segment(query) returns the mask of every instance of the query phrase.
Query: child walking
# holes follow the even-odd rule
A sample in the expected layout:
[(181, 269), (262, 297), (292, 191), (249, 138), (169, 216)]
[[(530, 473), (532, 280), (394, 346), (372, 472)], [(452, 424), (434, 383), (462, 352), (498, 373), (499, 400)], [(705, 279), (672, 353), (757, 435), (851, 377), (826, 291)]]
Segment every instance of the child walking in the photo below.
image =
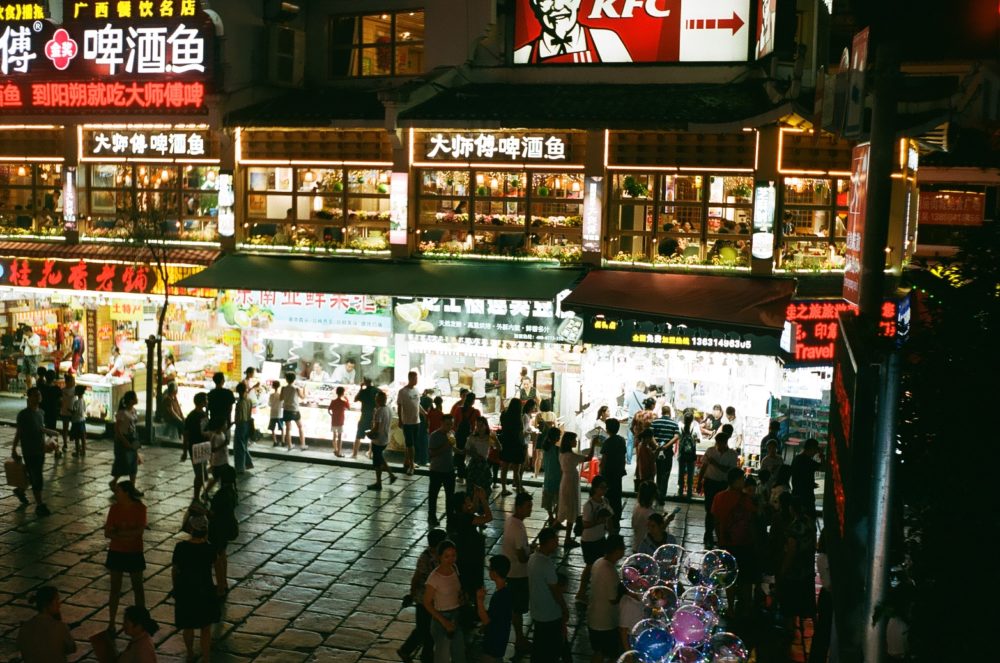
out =
[(338, 458), (343, 457), (342, 452), (342, 436), (345, 419), (345, 414), (350, 405), (345, 396), (345, 388), (339, 385), (336, 389), (336, 395), (330, 402), (328, 406), (328, 411), (331, 417), (331, 422), (332, 442), (334, 454)]

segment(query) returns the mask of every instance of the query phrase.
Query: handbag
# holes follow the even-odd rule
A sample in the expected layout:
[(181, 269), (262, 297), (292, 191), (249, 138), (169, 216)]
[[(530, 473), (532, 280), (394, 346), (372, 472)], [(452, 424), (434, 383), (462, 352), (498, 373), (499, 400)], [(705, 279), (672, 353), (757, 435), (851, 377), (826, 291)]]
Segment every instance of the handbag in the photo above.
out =
[(29, 481), (26, 469), (24, 464), (12, 458), (8, 458), (4, 464), (6, 480), (6, 484), (17, 489), (26, 489), (29, 485)]

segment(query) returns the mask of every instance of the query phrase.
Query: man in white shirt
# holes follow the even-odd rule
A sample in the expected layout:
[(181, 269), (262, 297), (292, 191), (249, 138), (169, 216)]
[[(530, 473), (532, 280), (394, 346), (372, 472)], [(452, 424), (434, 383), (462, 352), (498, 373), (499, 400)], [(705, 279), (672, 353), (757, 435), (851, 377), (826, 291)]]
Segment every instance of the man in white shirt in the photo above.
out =
[(26, 385), (26, 389), (31, 388), (33, 379), (36, 374), (38, 366), (38, 359), (41, 352), (41, 339), (30, 326), (26, 326), (22, 334), (21, 349), (23, 357), (23, 369), (26, 375), (25, 381)]
[(336, 367), (332, 374), (331, 381), (335, 384), (341, 385), (356, 384), (356, 365), (354, 359), (347, 359), (344, 364)]
[(405, 450), (404, 469), (407, 475), (412, 475), (414, 471), (414, 450), (419, 433), (420, 416), (426, 416), (426, 412), (420, 405), (420, 394), (416, 387), (418, 379), (417, 371), (409, 371), (408, 376), (408, 383), (398, 392), (397, 399), (398, 419), (404, 434)]
[(721, 431), (715, 437), (715, 445), (707, 450), (702, 458), (702, 463), (699, 475), (699, 481), (703, 487), (705, 497), (706, 519), (706, 529), (704, 537), (704, 544), (708, 550), (714, 547), (714, 518), (711, 512), (712, 502), (717, 494), (728, 487), (728, 474), (730, 470), (738, 467), (739, 461), (737, 453), (728, 446), (729, 437)]
[(722, 419), (719, 431), (722, 425), (728, 424), (732, 426), (733, 430), (732, 436), (728, 439), (728, 444), (730, 448), (738, 450), (742, 448), (743, 442), (743, 427), (742, 418), (738, 419), (736, 415), (736, 409), (732, 406), (728, 406), (725, 411), (725, 415)]
[(568, 619), (568, 610), (563, 595), (555, 565), (552, 557), (559, 545), (557, 529), (544, 528), (539, 532), (537, 549), (531, 556), (528, 563), (528, 575), (530, 599), (530, 612), (534, 627), (534, 639), (532, 644), (531, 663), (551, 663), (560, 659), (563, 652), (564, 636)]
[(591, 594), (587, 609), (587, 623), (591, 649), (593, 653), (591, 659), (592, 663), (601, 663), (606, 660), (617, 661), (621, 651), (618, 630), (618, 589), (620, 580), (615, 564), (624, 556), (625, 546), (623, 536), (615, 534), (610, 536), (605, 542), (605, 554), (593, 564), (591, 575)]
[(511, 567), (507, 577), (507, 584), (510, 590), (513, 608), (513, 622), (516, 638), (515, 645), (517, 652), (523, 652), (530, 646), (524, 633), (523, 614), (529, 610), (529, 589), (527, 567), (530, 551), (529, 542), (524, 522), (531, 514), (533, 503), (530, 493), (519, 492), (515, 499), (514, 511), (505, 521), (502, 543), (502, 552), (511, 561)]

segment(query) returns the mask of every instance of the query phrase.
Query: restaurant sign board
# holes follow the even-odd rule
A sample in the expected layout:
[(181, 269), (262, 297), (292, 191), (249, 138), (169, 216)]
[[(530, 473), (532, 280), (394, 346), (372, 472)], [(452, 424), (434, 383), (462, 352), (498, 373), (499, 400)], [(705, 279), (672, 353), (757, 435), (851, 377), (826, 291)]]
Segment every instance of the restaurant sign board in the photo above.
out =
[(587, 320), (584, 326), (582, 339), (585, 343), (624, 346), (765, 355), (777, 355), (779, 351), (779, 337), (700, 323), (693, 324), (647, 321), (609, 317), (598, 315)]

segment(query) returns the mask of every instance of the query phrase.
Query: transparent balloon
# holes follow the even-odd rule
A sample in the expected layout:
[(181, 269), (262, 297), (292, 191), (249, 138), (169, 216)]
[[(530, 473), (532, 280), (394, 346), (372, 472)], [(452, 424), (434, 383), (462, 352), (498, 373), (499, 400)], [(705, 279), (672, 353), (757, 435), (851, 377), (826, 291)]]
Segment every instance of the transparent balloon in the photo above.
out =
[(738, 576), (738, 565), (734, 556), (726, 550), (711, 550), (706, 553), (702, 559), (702, 583), (714, 587), (728, 588), (735, 584)]
[(684, 547), (674, 544), (666, 544), (661, 546), (655, 551), (653, 556), (659, 565), (660, 573), (660, 577), (662, 581), (673, 584), (679, 581), (685, 553)]
[(675, 641), (666, 622), (654, 619), (645, 619), (636, 624), (631, 633), (631, 642), (633, 649), (653, 661), (658, 662), (670, 654), (675, 645)]
[(682, 605), (674, 613), (670, 626), (670, 631), (678, 645), (683, 645), (698, 648), (708, 641), (717, 622), (715, 617), (707, 611), (695, 605)]
[(652, 556), (644, 554), (633, 554), (624, 561), (621, 571), (621, 578), (627, 590), (638, 596), (644, 595), (645, 591), (659, 583), (659, 566)]
[(680, 605), (694, 605), (712, 613), (719, 614), (723, 613), (727, 605), (725, 598), (721, 595), (721, 591), (705, 586), (695, 586), (687, 589), (683, 592), (680, 598)]
[(721, 632), (713, 635), (710, 639), (706, 650), (709, 655), (709, 661), (712, 663), (746, 663), (749, 659), (749, 651), (741, 639), (732, 633), (726, 632)]
[(666, 620), (671, 617), (678, 606), (678, 599), (676, 594), (672, 588), (662, 585), (658, 585), (647, 590), (643, 596), (643, 602), (644, 606), (652, 617)]
[(704, 550), (688, 552), (684, 559), (683, 566), (683, 577), (688, 585), (699, 585), (703, 583), (704, 577), (704, 572), (703, 561), (708, 552)]
[(708, 657), (700, 650), (696, 648), (682, 645), (676, 648), (667, 659), (667, 663), (707, 663)]
[(654, 661), (640, 652), (633, 650), (624, 652), (617, 660), (617, 663), (659, 663), (658, 661)]

